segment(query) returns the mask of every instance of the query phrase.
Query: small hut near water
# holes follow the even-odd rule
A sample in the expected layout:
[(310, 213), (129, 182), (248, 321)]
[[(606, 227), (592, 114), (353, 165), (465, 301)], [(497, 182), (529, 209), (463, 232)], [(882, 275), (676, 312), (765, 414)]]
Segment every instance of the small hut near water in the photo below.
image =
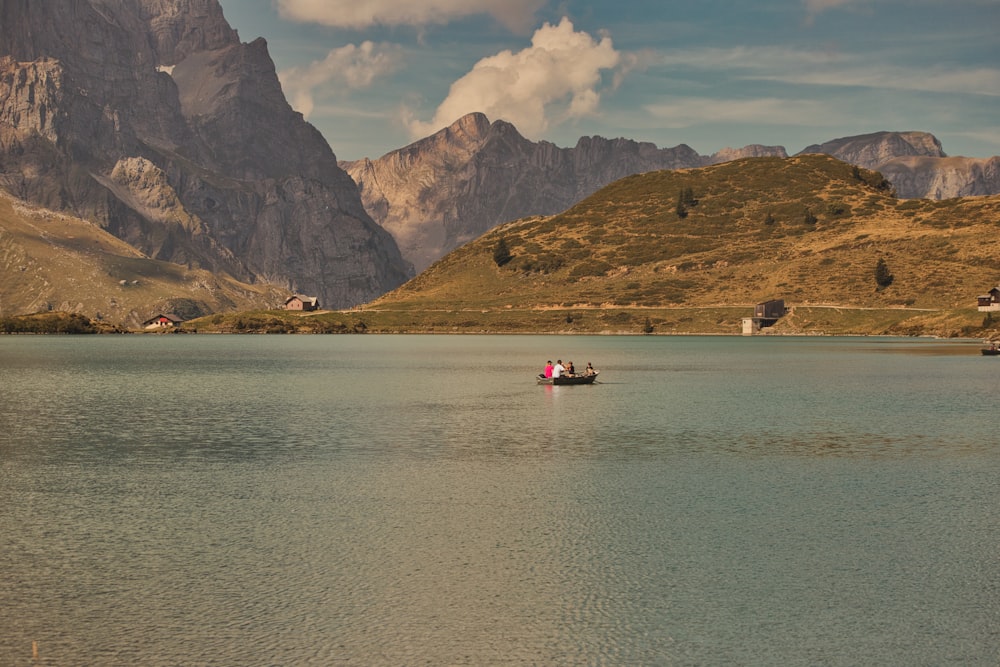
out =
[(287, 310), (302, 311), (316, 311), (319, 307), (318, 297), (313, 297), (301, 295), (293, 295), (286, 300), (284, 308)]

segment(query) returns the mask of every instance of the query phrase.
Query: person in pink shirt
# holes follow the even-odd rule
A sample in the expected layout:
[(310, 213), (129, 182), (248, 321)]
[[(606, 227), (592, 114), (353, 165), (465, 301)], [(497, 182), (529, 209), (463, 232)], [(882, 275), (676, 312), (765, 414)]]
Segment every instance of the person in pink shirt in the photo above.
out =
[(548, 360), (544, 368), (543, 377), (548, 378), (552, 377), (553, 369), (553, 365), (551, 360)]

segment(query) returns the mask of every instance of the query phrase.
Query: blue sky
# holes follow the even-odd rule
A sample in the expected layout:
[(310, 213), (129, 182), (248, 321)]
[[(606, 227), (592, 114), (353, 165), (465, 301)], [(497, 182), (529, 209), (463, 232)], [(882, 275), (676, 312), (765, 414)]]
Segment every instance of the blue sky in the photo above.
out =
[(982, 158), (1000, 154), (1000, 0), (345, 0), (220, 0), (227, 19), (245, 43), (262, 36), (267, 40), (288, 100), (325, 136), (339, 159), (375, 158), (427, 135), (471, 111), (483, 111), (491, 120), (508, 119), (526, 137), (572, 147), (581, 136), (624, 137), (667, 147), (685, 143), (703, 155), (749, 144), (782, 145), (790, 154), (831, 139), (885, 130), (924, 130), (937, 136), (947, 154)]

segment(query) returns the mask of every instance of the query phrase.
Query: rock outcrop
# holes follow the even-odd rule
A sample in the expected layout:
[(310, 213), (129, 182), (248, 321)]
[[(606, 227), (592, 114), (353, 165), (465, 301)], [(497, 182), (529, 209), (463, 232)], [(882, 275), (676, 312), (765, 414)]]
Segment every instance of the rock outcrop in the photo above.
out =
[(286, 103), (264, 40), (243, 44), (225, 20), (217, 0), (0, 0), (0, 187), (28, 202), (91, 220), (153, 258), (226, 273), (244, 281), (263, 281), (319, 297), (324, 306), (345, 307), (367, 301), (404, 282), (412, 273), (391, 236), (365, 213), (355, 182), (337, 166), (336, 156), (320, 134)]
[(780, 146), (766, 146), (759, 144), (752, 144), (739, 149), (725, 148), (715, 153), (705, 161), (705, 165), (712, 164), (717, 164), (745, 158), (768, 157), (788, 157), (785, 148)]
[(870, 134), (847, 137), (809, 146), (798, 153), (801, 154), (821, 153), (831, 155), (845, 162), (876, 171), (883, 164), (894, 158), (912, 156), (937, 157), (946, 157), (941, 145), (937, 138), (927, 132), (879, 132)]
[(892, 184), (901, 198), (948, 199), (960, 197), (1000, 194), (1000, 157), (985, 158), (908, 156), (891, 159), (877, 168)]
[(922, 198), (940, 199), (1000, 193), (999, 156), (985, 159), (947, 156), (937, 138), (927, 132), (879, 132), (870, 134), (832, 140), (823, 144), (809, 146), (800, 153), (825, 153), (852, 164), (879, 171), (892, 183), (898, 197), (906, 199)]

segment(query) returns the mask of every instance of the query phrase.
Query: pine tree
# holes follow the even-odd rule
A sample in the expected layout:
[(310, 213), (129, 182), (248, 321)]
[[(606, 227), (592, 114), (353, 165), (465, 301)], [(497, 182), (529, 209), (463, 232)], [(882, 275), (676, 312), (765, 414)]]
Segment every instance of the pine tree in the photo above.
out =
[(511, 253), (504, 237), (501, 237), (496, 246), (493, 253), (493, 258), (497, 266), (502, 266), (511, 261), (512, 257)]
[(884, 258), (879, 258), (874, 271), (877, 288), (880, 290), (885, 288), (892, 284), (894, 277), (889, 270)]

